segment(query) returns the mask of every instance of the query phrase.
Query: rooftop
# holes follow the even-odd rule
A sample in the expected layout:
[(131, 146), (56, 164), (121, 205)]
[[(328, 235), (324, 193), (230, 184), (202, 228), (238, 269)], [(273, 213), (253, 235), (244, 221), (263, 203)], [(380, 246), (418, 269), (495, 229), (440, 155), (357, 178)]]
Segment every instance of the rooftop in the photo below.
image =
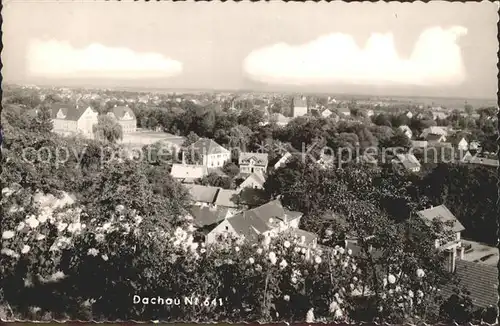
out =
[(200, 139), (191, 145), (194, 150), (203, 155), (224, 154), (229, 152), (229, 151), (211, 139), (205, 138), (200, 138)]
[(240, 165), (245, 164), (250, 164), (251, 160), (254, 160), (253, 164), (256, 165), (266, 166), (268, 163), (268, 154), (266, 153), (256, 153), (246, 152), (243, 152), (239, 153), (239, 163)]
[(451, 227), (451, 231), (456, 232), (460, 232), (465, 230), (464, 226), (459, 222), (457, 218), (453, 215), (445, 205), (441, 205), (429, 208), (418, 212), (418, 214), (427, 224), (431, 223), (435, 218), (444, 223), (451, 221), (454, 223)]
[(185, 186), (188, 190), (188, 191), (193, 200), (197, 202), (208, 203), (214, 203), (215, 201), (220, 188), (216, 187), (199, 185), (193, 184), (185, 185)]

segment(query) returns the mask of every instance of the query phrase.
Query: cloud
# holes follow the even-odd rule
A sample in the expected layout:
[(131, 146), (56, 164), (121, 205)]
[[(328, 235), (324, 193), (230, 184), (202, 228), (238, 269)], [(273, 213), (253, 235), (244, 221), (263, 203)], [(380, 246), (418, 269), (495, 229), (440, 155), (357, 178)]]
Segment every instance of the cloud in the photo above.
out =
[(157, 53), (143, 53), (135, 52), (127, 48), (113, 48), (98, 44), (92, 44), (84, 48), (74, 48), (71, 44), (54, 40), (44, 41), (35, 39), (30, 42), (28, 48), (27, 63), (28, 73), (37, 76), (57, 78), (121, 78), (126, 79), (171, 77), (181, 73), (183, 68), (182, 63)]
[(311, 42), (297, 46), (281, 43), (253, 51), (245, 59), (243, 63), (243, 69), (250, 78), (257, 81), (273, 84), (347, 84), (370, 85), (415, 85), (420, 86), (457, 85), (464, 81), (466, 74), (461, 55), (460, 47), (456, 43), (459, 37), (467, 34), (467, 28), (457, 26), (447, 29), (436, 27), (425, 30), (420, 36), (409, 59), (400, 58), (395, 46), (393, 34), (372, 34), (364, 48), (359, 48), (352, 36), (340, 33), (335, 33), (319, 37)]

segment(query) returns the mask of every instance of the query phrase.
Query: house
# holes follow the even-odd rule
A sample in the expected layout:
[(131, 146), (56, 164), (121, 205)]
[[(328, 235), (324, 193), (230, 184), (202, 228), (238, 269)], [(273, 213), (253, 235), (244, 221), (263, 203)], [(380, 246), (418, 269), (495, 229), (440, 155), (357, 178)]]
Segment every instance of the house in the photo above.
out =
[(175, 179), (181, 182), (186, 183), (193, 183), (196, 179), (200, 179), (207, 175), (208, 175), (208, 170), (205, 166), (201, 165), (189, 164), (173, 164), (171, 170), (170, 175)]
[(347, 107), (341, 107), (337, 108), (338, 113), (344, 116), (350, 116), (351, 114), (350, 109)]
[(414, 118), (413, 117), (413, 113), (410, 111), (406, 111), (405, 116), (409, 118), (410, 119)]
[(207, 243), (215, 243), (220, 236), (226, 236), (243, 237), (247, 240), (257, 242), (259, 235), (268, 235), (272, 233), (276, 234), (291, 229), (297, 229), (303, 213), (290, 211), (284, 209), (279, 200), (273, 200), (263, 205), (237, 214), (223, 221), (218, 225), (207, 235), (206, 239)]
[(231, 216), (227, 207), (203, 206), (195, 205), (190, 208), (190, 213), (193, 218), (193, 224), (198, 228), (206, 228), (214, 225), (219, 223), (227, 218)]
[(88, 138), (94, 138), (94, 127), (98, 122), (98, 113), (90, 107), (84, 108), (77, 105), (68, 104), (54, 103), (51, 108), (51, 116), (53, 124), (53, 132), (63, 135), (69, 135), (80, 134)]
[(419, 172), (421, 168), (421, 165), (417, 158), (412, 154), (398, 154), (396, 155), (397, 159), (393, 160), (393, 164), (394, 163), (398, 166), (402, 166), (405, 170), (413, 172)]
[(194, 205), (206, 206), (210, 205), (215, 206), (215, 202), (219, 191), (222, 188), (216, 187), (199, 185), (195, 184), (189, 184), (185, 186), (189, 193)]
[(260, 171), (256, 171), (251, 174), (238, 186), (237, 190), (240, 191), (246, 188), (259, 189), (263, 189), (265, 181), (266, 180), (264, 174)]
[(295, 118), (301, 116), (307, 115), (308, 111), (308, 108), (307, 101), (306, 97), (302, 96), (303, 97), (294, 97), (292, 101), (292, 114), (293, 118)]
[(438, 126), (432, 126), (428, 128), (425, 128), (422, 132), (420, 136), (421, 138), (425, 138), (430, 134), (439, 135), (448, 136), (448, 131), (446, 128)]
[(333, 114), (333, 112), (327, 108), (328, 109), (326, 109), (321, 112), (321, 116), (325, 118), (327, 118)]
[(428, 145), (428, 141), (424, 140), (412, 140), (411, 143), (413, 148), (426, 148)]
[(292, 154), (288, 152), (287, 152), (275, 163), (274, 168), (275, 170), (279, 168), (283, 167), (287, 164), (288, 160), (292, 157)]
[(402, 131), (409, 139), (411, 139), (413, 135), (412, 131), (409, 126), (405, 125), (402, 125), (397, 128)]
[(244, 174), (249, 174), (254, 172), (259, 171), (266, 174), (268, 163), (268, 153), (262, 153), (240, 152), (239, 155), (239, 162), (240, 172)]
[(115, 106), (107, 114), (115, 119), (120, 125), (124, 134), (136, 132), (137, 126), (137, 120), (135, 115), (132, 109), (127, 106)]
[(443, 237), (435, 240), (435, 248), (450, 253), (449, 258), (450, 256), (451, 269), (455, 270), (455, 262), (458, 255), (463, 260), (465, 250), (461, 242), (461, 232), (466, 229), (449, 210), (445, 205), (441, 205), (429, 208), (418, 212), (418, 216), (423, 220), (425, 224), (430, 226), (435, 219), (445, 224), (443, 226), (445, 232), (451, 234), (451, 237)]
[(448, 116), (448, 114), (444, 112), (438, 112), (434, 111), (433, 113), (432, 111), (433, 120), (437, 120), (438, 119), (443, 120), (447, 118)]
[[(458, 281), (458, 286), (465, 289), (469, 293), (469, 297), (472, 301), (473, 306), (477, 308), (482, 308), (497, 307), (498, 303), (498, 268), (495, 266), (489, 266), (484, 264), (458, 259), (455, 263), (455, 269), (453, 270)], [(445, 298), (453, 295), (453, 284), (442, 286), (441, 294)]]
[(234, 213), (236, 209), (238, 209), (239, 206), (237, 202), (237, 198), (239, 193), (237, 190), (223, 189), (219, 189), (218, 193), (217, 191), (216, 197), (213, 203), (218, 207), (224, 207), (228, 209), (232, 212)]
[(217, 167), (222, 167), (226, 162), (230, 161), (231, 157), (231, 152), (223, 147), (212, 140), (207, 138), (201, 138), (191, 145), (189, 149), (194, 153), (199, 155), (202, 165), (212, 168)]

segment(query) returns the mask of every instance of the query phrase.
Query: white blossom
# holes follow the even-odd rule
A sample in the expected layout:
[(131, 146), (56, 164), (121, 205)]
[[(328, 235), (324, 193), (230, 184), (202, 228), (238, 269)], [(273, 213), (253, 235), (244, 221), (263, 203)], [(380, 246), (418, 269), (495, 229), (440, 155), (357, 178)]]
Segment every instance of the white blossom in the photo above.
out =
[(263, 250), (262, 248), (258, 248), (256, 252), (258, 253), (256, 254), (260, 254), (258, 255), (262, 254)]
[(414, 296), (414, 294), (412, 290), (409, 290), (408, 292), (408, 296), (411, 298), (415, 297)]
[(2, 248), (0, 252), (0, 253), (14, 258), (18, 258), (19, 256), (16, 252), (10, 249), (6, 248)]
[(394, 275), (390, 274), (389, 274), (387, 278), (387, 279), (390, 284), (394, 284), (396, 281), (396, 279)]
[(286, 301), (289, 301), (290, 300), (290, 296), (288, 295), (284, 295), (283, 299)]
[(95, 248), (91, 248), (89, 249), (88, 250), (87, 255), (97, 256), (99, 254), (99, 250)]
[(352, 250), (350, 249), (348, 249), (347, 252), (348, 255), (352, 255)]
[(284, 247), (287, 248), (291, 247), (290, 246), (290, 242), (289, 241), (285, 241), (284, 243)]
[(255, 262), (254, 258), (250, 257), (248, 260), (249, 265), (250, 264), (253, 264)]
[(72, 233), (77, 232), (81, 230), (81, 224), (77, 222), (78, 223), (70, 223), (67, 228), (68, 232)]
[(61, 232), (65, 230), (68, 225), (68, 224), (63, 222), (59, 222), (57, 225), (58, 232)]
[(13, 238), (15, 234), (15, 232), (10, 230), (9, 230), (2, 232), (2, 239), (7, 239), (5, 240)]
[(383, 282), (383, 283), (384, 288), (387, 284), (387, 279), (388, 278), (384, 277)]
[(329, 311), (332, 313), (336, 311), (338, 308), (338, 303), (336, 301), (332, 301), (332, 302), (329, 307)]
[(315, 319), (314, 312), (313, 313), (314, 309), (315, 308), (310, 308), (312, 309), (309, 309), (306, 315), (306, 322), (309, 323), (314, 323)]
[(301, 251), (304, 255), (307, 251), (305, 248), (302, 248)]
[(41, 240), (45, 239), (46, 236), (42, 234), (38, 234), (36, 237), (36, 240)]
[(417, 296), (419, 297), (423, 297), (424, 293), (420, 290), (417, 291)]
[(28, 245), (24, 245), (22, 249), (21, 248), (21, 253), (24, 254), (28, 253), (30, 249), (30, 246)]
[(297, 279), (294, 275), (292, 278), (291, 276), (291, 282), (294, 284), (296, 284), (298, 280)]
[(22, 231), (20, 230), (24, 229), (25, 225), (25, 223), (21, 221), (18, 225), (16, 229), (16, 231)]
[(315, 261), (316, 264), (320, 264), (322, 260), (320, 256), (316, 256), (314, 261)]
[(240, 250), (241, 249), (237, 246), (234, 248), (236, 252), (239, 252)]
[(116, 211), (119, 212), (123, 211), (125, 207), (122, 205), (117, 205), (116, 207)]
[(325, 232), (325, 233), (327, 236), (331, 236), (333, 233), (333, 231), (329, 229), (328, 228)]
[(107, 222), (103, 224), (102, 227), (103, 230), (107, 230), (111, 227), (112, 223), (108, 222)]
[(425, 276), (425, 274), (424, 270), (419, 268), (420, 269), (417, 269), (416, 273), (417, 277), (421, 278)]
[(200, 248), (200, 253), (205, 253), (206, 251), (206, 249), (202, 248), (201, 250)]
[(338, 250), (341, 255), (343, 255), (345, 253), (345, 249), (341, 247), (338, 249)]
[(341, 309), (337, 309), (335, 312), (334, 317), (337, 319), (342, 317), (343, 315), (343, 313)]
[(27, 219), (25, 221), (30, 227), (34, 229), (34, 228), (38, 227), (38, 226), (40, 223), (33, 215), (31, 216)]
[(102, 257), (101, 258), (105, 261), (106, 261), (110, 258), (105, 254), (104, 254), (100, 256)]
[(288, 265), (288, 264), (284, 258), (280, 263), (281, 270), (282, 269), (283, 269), (287, 267)]
[(294, 252), (299, 253), (301, 250), (301, 248), (297, 246), (295, 247), (294, 248)]

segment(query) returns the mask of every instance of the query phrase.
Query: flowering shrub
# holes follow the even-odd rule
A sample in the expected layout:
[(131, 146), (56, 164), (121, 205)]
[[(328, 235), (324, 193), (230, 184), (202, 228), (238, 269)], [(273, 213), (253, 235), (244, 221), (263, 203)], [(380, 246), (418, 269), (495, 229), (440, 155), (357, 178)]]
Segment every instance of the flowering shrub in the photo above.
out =
[[(182, 226), (172, 229), (158, 227), (157, 221), (139, 216), (135, 210), (119, 205), (105, 217), (89, 215), (85, 207), (78, 207), (68, 195), (58, 198), (36, 193), (33, 197), (34, 208), (15, 213), (2, 234), (2, 246), (0, 258), (2, 267), (2, 285), (5, 297), (19, 313), (26, 314), (36, 308), (34, 314), (39, 319), (48, 311), (56, 318), (108, 320), (217, 321), (309, 321), (351, 321), (360, 298), (370, 298), (377, 307), (376, 319), (392, 320), (409, 319), (424, 315), (429, 303), (434, 301), (436, 292), (424, 269), (392, 264), (380, 269), (382, 287), (377, 289), (373, 281), (366, 277), (371, 271), (367, 262), (353, 257), (351, 251), (338, 246), (334, 248), (302, 245), (300, 239), (285, 235), (269, 235), (251, 243), (239, 238), (224, 237), (218, 243), (207, 245), (194, 241), (194, 227), (187, 219)], [(174, 298), (192, 297), (222, 299), (222, 304), (210, 305), (158, 305), (132, 302), (134, 295), (144, 298), (151, 297)], [(11, 197), (12, 191), (4, 189), (3, 194)], [(55, 298), (56, 303), (49, 302), (48, 297)]]

